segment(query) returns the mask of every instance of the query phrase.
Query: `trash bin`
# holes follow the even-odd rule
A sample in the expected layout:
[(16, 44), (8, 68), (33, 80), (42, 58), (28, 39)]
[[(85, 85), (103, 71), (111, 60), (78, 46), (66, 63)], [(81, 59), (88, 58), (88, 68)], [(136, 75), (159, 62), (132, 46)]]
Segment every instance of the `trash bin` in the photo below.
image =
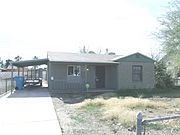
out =
[(15, 78), (14, 76), (14, 79), (16, 83), (16, 88), (15, 86), (16, 90), (23, 90), (24, 86), (24, 77), (20, 76), (16, 76)]

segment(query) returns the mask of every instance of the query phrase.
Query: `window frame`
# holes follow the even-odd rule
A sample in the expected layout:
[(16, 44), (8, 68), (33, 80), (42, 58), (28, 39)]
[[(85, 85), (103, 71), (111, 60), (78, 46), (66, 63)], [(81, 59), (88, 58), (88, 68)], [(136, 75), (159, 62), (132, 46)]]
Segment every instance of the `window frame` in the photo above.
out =
[[(77, 77), (81, 76), (81, 66), (79, 65), (68, 65), (67, 68), (67, 76)], [(75, 74), (75, 70), (78, 66), (79, 72), (79, 76), (78, 73), (76, 76)], [(69, 67), (70, 67), (74, 68), (72, 69), (73, 71), (72, 72), (74, 73), (70, 74), (69, 73)]]
[[(141, 65), (132, 65), (132, 82), (143, 82), (143, 66)], [(140, 68), (140, 70), (135, 69), (137, 70), (134, 69), (134, 68)], [(140, 79), (137, 79), (137, 75), (138, 77)]]

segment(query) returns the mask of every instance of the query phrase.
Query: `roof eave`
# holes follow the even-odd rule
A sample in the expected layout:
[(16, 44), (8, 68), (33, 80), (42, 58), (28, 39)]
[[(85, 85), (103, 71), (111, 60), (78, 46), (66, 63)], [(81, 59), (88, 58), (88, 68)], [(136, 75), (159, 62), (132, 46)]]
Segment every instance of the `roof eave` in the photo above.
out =
[(120, 62), (110, 62), (112, 61), (108, 62), (92, 62), (78, 61), (51, 61), (50, 59), (50, 62), (61, 63), (75, 63), (82, 64), (80, 63), (87, 64), (118, 64)]
[(20, 61), (16, 62), (12, 62), (12, 64), (13, 66), (22, 67), (32, 66), (39, 65), (47, 64), (49, 60), (46, 58), (44, 59), (30, 60)]

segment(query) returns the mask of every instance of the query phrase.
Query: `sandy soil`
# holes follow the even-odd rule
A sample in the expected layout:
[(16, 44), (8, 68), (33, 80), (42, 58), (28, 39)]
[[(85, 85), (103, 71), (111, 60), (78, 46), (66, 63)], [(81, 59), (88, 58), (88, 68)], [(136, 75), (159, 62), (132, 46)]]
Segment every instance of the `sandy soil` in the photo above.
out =
[(74, 104), (82, 101), (85, 98), (73, 97), (69, 97), (66, 95), (61, 95), (61, 97), (54, 97), (52, 98), (55, 109), (58, 117), (63, 134), (64, 135), (132, 135), (136, 134), (132, 131), (129, 131), (129, 129), (126, 129), (116, 123), (112, 123), (112, 121), (106, 121), (102, 120), (100, 115), (101, 115), (98, 110), (93, 110), (92, 112), (88, 112), (84, 110), (77, 110), (77, 108), (75, 108)]
[[(53, 103), (58, 117), (59, 121), (63, 134), (64, 135), (134, 135), (135, 131), (129, 128), (124, 128), (120, 123), (116, 123), (112, 121), (107, 121), (103, 120), (101, 114), (98, 109), (91, 111), (84, 110), (75, 108), (75, 104), (80, 102), (84, 100), (85, 96), (76, 95), (62, 94), (55, 97), (52, 96)], [(165, 116), (170, 115), (174, 115), (180, 113), (180, 112), (175, 112), (174, 108), (171, 109), (163, 110), (159, 112), (156, 110), (150, 109), (152, 110), (142, 110), (143, 113), (151, 117)], [(150, 127), (146, 126), (146, 134), (159, 135), (159, 134), (166, 135), (179, 135), (180, 131), (171, 131), (171, 129), (165, 127), (164, 129), (160, 129), (160, 130), (156, 128), (158, 130), (152, 130), (152, 126), (154, 126), (155, 125), (150, 125)], [(178, 99), (168, 99), (170, 103)], [(168, 100), (166, 99), (161, 99), (164, 100)], [(180, 120), (179, 118), (179, 122), (180, 124)]]

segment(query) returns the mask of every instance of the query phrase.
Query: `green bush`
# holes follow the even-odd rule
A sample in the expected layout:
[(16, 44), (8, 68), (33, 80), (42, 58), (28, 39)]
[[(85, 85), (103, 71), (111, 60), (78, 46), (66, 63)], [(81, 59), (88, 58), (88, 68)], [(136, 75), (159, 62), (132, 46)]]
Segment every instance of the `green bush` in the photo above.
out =
[(156, 61), (155, 64), (155, 84), (156, 88), (170, 88), (174, 86), (173, 80), (171, 74), (167, 72), (167, 69), (163, 61), (159, 60), (161, 61)]

